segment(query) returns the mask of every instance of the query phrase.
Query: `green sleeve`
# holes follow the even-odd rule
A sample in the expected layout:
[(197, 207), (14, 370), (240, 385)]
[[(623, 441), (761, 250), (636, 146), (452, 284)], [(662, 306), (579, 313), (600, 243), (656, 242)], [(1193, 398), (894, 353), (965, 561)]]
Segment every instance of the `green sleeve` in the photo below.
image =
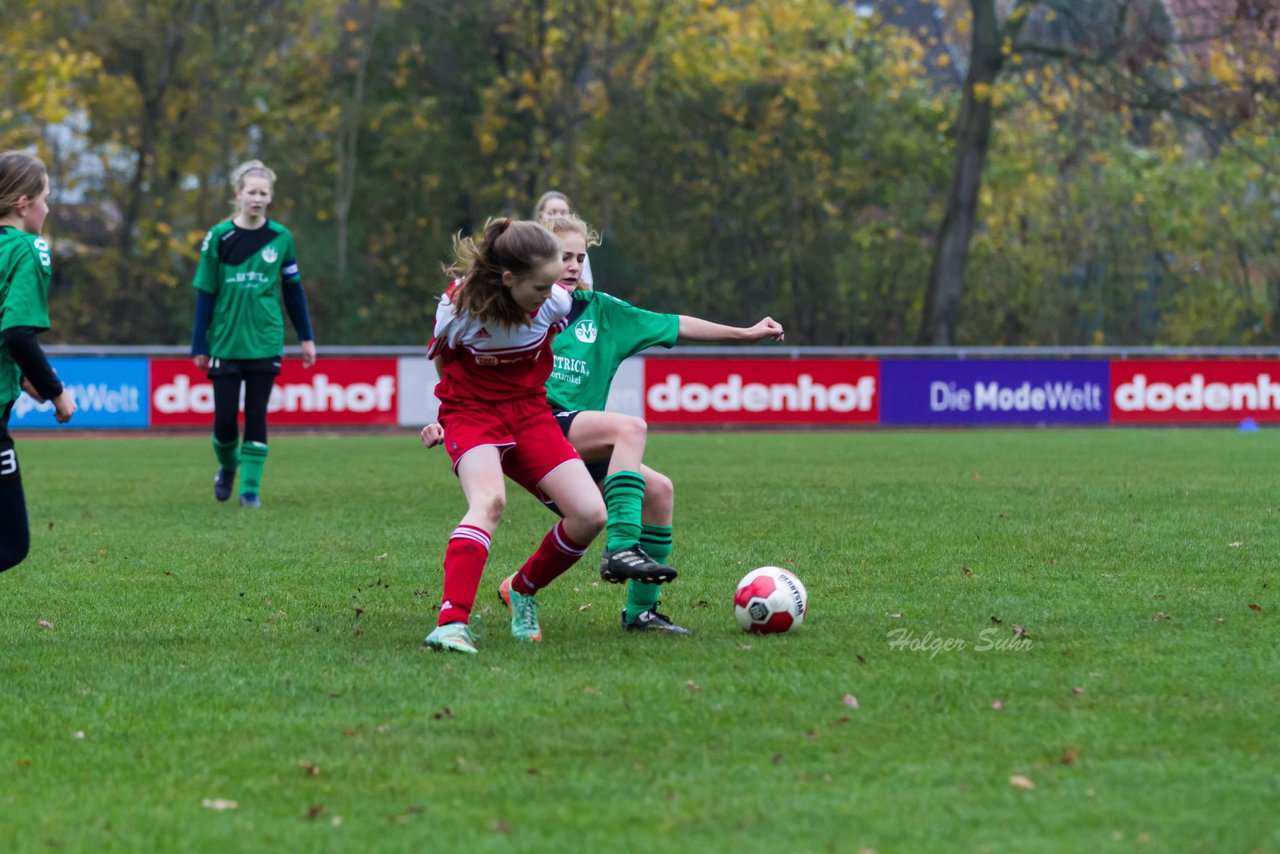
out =
[(219, 281), (217, 273), (219, 264), (217, 256), (217, 242), (214, 230), (210, 230), (206, 235), (201, 247), (199, 261), (193, 282), (195, 288), (217, 295), (219, 291)]
[(677, 343), (679, 332), (679, 315), (659, 313), (636, 307), (624, 301), (601, 293), (602, 302), (609, 314), (609, 333), (617, 343), (618, 356), (624, 360), (652, 346), (661, 346), (669, 349)]
[(50, 325), (47, 298), (51, 269), (49, 245), (44, 239), (36, 237), (27, 244), (27, 251), (18, 251), (9, 287), (0, 310), (0, 331), (21, 326), (32, 327), (38, 331), (47, 330)]

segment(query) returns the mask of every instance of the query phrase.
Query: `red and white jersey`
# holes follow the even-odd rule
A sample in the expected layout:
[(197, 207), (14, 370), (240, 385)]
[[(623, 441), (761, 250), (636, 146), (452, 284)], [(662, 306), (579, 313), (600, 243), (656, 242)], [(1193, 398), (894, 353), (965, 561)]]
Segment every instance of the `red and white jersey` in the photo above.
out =
[(436, 396), (444, 403), (503, 401), (526, 395), (543, 395), (553, 362), (551, 344), (556, 334), (564, 329), (572, 301), (569, 290), (554, 284), (548, 298), (526, 325), (509, 328), (497, 323), (484, 323), (466, 313), (457, 313), (451, 298), (458, 284), (456, 280), (441, 299), (437, 308), (433, 338), (428, 348), (427, 357), (441, 359), (441, 380), (436, 387)]

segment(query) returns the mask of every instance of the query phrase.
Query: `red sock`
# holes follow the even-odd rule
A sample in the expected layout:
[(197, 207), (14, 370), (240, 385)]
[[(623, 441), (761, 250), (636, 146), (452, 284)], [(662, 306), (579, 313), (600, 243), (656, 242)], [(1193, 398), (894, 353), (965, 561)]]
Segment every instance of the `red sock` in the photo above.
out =
[(562, 520), (545, 536), (537, 551), (530, 557), (516, 575), (512, 582), (512, 588), (523, 595), (532, 595), (549, 584), (579, 560), (589, 547), (580, 545), (571, 540), (565, 532)]
[(459, 525), (451, 535), (444, 559), (444, 580), (438, 625), (454, 622), (468, 623), (470, 613), (475, 601), (483, 570), (490, 549), (490, 536), (482, 529), (468, 525)]

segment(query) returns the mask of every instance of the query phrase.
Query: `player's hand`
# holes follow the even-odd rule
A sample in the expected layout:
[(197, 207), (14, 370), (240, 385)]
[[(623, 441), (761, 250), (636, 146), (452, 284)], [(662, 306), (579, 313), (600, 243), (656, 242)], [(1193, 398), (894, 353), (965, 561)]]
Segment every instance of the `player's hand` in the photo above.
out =
[(429, 449), (443, 442), (444, 434), (443, 427), (437, 423), (433, 423), (424, 427), (420, 434), (421, 440), (424, 446)]
[(207, 370), (209, 360), (209, 356), (206, 354), (202, 354), (194, 356), (193, 361), (196, 368), (201, 371)]
[(72, 393), (68, 390), (63, 390), (65, 391), (53, 400), (55, 411), (55, 418), (58, 423), (66, 423), (71, 420), (77, 409)]
[(42, 397), (25, 376), (21, 377), (21, 389), (25, 392), (34, 400), (40, 404), (46, 403), (46, 399)]
[(302, 360), (304, 368), (310, 368), (316, 363), (317, 359), (316, 346), (314, 340), (301, 341)]
[(765, 317), (755, 325), (748, 330), (748, 341), (760, 341), (770, 337), (775, 341), (780, 342), (784, 340), (784, 330), (781, 324), (769, 317)]

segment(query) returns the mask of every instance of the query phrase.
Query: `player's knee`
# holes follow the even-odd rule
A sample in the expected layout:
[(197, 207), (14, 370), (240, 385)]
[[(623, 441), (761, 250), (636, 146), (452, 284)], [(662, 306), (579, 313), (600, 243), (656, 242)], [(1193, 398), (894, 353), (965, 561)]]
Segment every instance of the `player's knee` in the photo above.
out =
[(605, 528), (608, 519), (607, 510), (602, 500), (600, 501), (587, 503), (577, 509), (574, 515), (575, 527), (593, 532), (592, 536)]
[(642, 419), (628, 416), (619, 419), (615, 427), (615, 445), (620, 446), (643, 447), (647, 439), (647, 423)]
[(491, 494), (490, 495), (478, 496), (476, 500), (472, 502), (472, 508), (495, 527), (499, 523), (505, 510), (506, 502), (505, 494)]
[(645, 477), (645, 487), (644, 506), (649, 510), (670, 512), (674, 504), (674, 485), (670, 478), (660, 472), (648, 470)]

